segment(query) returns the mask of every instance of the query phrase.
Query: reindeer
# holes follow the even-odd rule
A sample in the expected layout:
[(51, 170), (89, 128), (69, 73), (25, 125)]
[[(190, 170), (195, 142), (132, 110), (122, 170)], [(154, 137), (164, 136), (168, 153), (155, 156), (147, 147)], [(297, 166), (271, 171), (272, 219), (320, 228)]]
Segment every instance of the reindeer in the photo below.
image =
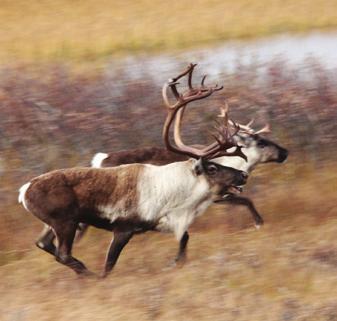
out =
[[(115, 264), (122, 250), (134, 234), (150, 231), (173, 232), (180, 243), (178, 258), (183, 257), (186, 250), (186, 231), (195, 218), (203, 213), (211, 203), (230, 191), (237, 190), (239, 186), (245, 184), (248, 176), (245, 172), (212, 162), (213, 158), (224, 156), (247, 158), (232, 138), (239, 129), (236, 125), (230, 126), (225, 117), (222, 124), (218, 125), (214, 143), (201, 149), (190, 146), (177, 146), (170, 142), (169, 131), (178, 111), (189, 103), (196, 100), (206, 98), (219, 89), (217, 86), (209, 87), (203, 85), (197, 90), (191, 90), (184, 95), (180, 96), (178, 101), (170, 107), (163, 129), (163, 138), (167, 149), (174, 153), (190, 157), (188, 160), (160, 166), (147, 164), (130, 164), (107, 168), (75, 168), (55, 170), (34, 178), (20, 188), (19, 201), (27, 210), (47, 225), (57, 237), (57, 247), (50, 241), (48, 233), (42, 235), (37, 242), (38, 246), (53, 255), (59, 263), (66, 265), (78, 274), (92, 275), (82, 262), (72, 256), (72, 248), (77, 226), (83, 223), (114, 232), (114, 237), (107, 253), (103, 276), (107, 276)], [(163, 91), (168, 87), (175, 88), (173, 81), (164, 85)]]
[[(287, 159), (288, 153), (286, 149), (267, 139), (260, 135), (271, 131), (268, 125), (261, 129), (256, 131), (250, 127), (252, 125), (252, 121), (245, 125), (239, 124), (239, 129), (233, 137), (238, 144), (242, 146), (242, 149), (247, 157), (247, 161), (239, 157), (221, 157), (214, 160), (215, 162), (251, 173), (257, 165), (271, 162), (282, 163)], [(97, 153), (92, 160), (91, 165), (96, 168), (114, 166), (133, 163), (148, 163), (156, 165), (165, 165), (173, 162), (182, 161), (188, 158), (184, 155), (173, 153), (167, 149), (155, 146), (129, 150), (119, 151), (108, 154), (104, 153)], [(192, 85), (192, 78), (194, 69), (197, 64), (190, 64), (186, 70), (176, 77), (171, 80), (171, 83), (163, 88), (163, 97), (165, 105), (169, 111), (172, 106), (169, 102), (167, 91), (170, 88), (175, 99), (179, 102), (180, 96), (186, 96), (190, 92), (195, 92), (204, 86), (205, 76), (202, 78), (201, 87), (195, 89)], [(250, 199), (234, 193), (226, 193), (222, 198), (218, 198), (215, 203), (220, 204), (243, 205), (247, 207), (252, 215), (257, 229), (264, 223), (263, 219)], [(183, 117), (187, 104), (177, 111), (174, 126), (174, 142), (178, 145), (183, 145), (181, 134), (181, 126)], [(188, 76), (188, 91), (182, 94), (179, 93), (176, 87), (178, 80), (185, 76)], [(48, 243), (52, 242), (55, 238), (53, 231), (47, 227), (42, 234)], [(77, 240), (81, 239), (89, 226), (81, 223), (78, 227), (78, 231), (76, 237)], [(225, 106), (220, 108), (221, 112), (220, 119), (225, 117), (228, 113), (228, 106), (225, 101)], [(183, 238), (188, 240), (189, 236), (187, 231)], [(223, 88), (218, 86), (217, 91)], [(229, 121), (232, 127), (234, 123)]]
[[(269, 124), (257, 131), (251, 128), (252, 121), (246, 125), (238, 124), (240, 129), (233, 137), (242, 149), (247, 158), (247, 162), (241, 157), (225, 157), (216, 158), (214, 161), (220, 164), (238, 169), (250, 173), (254, 170), (257, 165), (271, 162), (282, 163), (287, 159), (288, 151), (274, 142), (261, 136), (261, 134), (270, 132)], [(156, 165), (164, 165), (173, 162), (186, 160), (186, 156), (171, 152), (165, 148), (153, 146), (129, 150), (120, 151), (109, 153), (97, 153), (93, 158), (91, 162), (92, 167), (96, 168), (114, 166), (133, 163), (148, 163)], [(257, 229), (264, 223), (263, 219), (250, 199), (233, 193), (227, 193), (223, 198), (217, 199), (216, 203), (236, 205), (243, 205), (247, 207), (252, 215)], [(192, 92), (198, 90), (192, 87), (192, 78), (194, 69), (197, 64), (190, 64), (186, 70), (172, 80), (170, 85), (165, 87), (163, 91), (163, 95), (165, 106), (169, 109), (172, 107), (168, 100), (167, 89), (171, 88), (173, 95), (178, 102), (181, 96), (176, 87), (177, 81), (183, 77), (188, 75), (188, 92)], [(174, 140), (177, 145), (184, 146), (181, 136), (181, 125), (184, 113), (187, 105), (184, 105), (177, 113), (174, 126)], [(87, 228), (86, 224), (80, 224), (77, 236), (77, 240), (83, 236)], [(225, 101), (225, 106), (220, 108), (221, 110), (219, 117), (224, 118), (228, 113), (228, 106)], [(50, 240), (54, 237), (51, 230), (49, 233)], [(205, 75), (201, 83), (201, 87), (204, 85)], [(188, 93), (183, 93), (182, 96), (186, 95)], [(220, 86), (218, 90), (223, 89)]]

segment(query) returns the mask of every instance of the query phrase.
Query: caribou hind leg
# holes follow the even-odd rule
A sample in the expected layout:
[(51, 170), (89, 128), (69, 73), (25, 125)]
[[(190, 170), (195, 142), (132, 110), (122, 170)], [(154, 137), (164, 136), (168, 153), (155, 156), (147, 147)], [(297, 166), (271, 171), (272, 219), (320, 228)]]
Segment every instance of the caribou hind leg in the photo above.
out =
[(82, 262), (72, 256), (71, 252), (74, 239), (78, 223), (76, 222), (63, 222), (63, 224), (55, 224), (54, 229), (58, 242), (57, 250), (55, 255), (56, 261), (69, 267), (73, 270), (78, 274), (85, 275), (92, 275), (93, 273), (88, 270)]
[(49, 253), (54, 256), (56, 256), (56, 248), (53, 242), (55, 238), (55, 235), (51, 227), (47, 225), (46, 224), (38, 239), (35, 243), (37, 247)]
[(75, 242), (79, 242), (83, 237), (86, 233), (89, 226), (88, 224), (84, 223), (79, 223), (77, 229), (75, 238)]
[[(45, 226), (39, 237), (35, 243), (37, 247), (55, 256), (56, 256), (56, 246), (54, 245), (54, 241), (56, 237), (54, 232), (50, 226), (46, 225)], [(83, 223), (79, 223), (76, 232), (75, 238), (75, 242), (79, 242), (82, 238), (86, 232), (89, 226), (87, 224)]]

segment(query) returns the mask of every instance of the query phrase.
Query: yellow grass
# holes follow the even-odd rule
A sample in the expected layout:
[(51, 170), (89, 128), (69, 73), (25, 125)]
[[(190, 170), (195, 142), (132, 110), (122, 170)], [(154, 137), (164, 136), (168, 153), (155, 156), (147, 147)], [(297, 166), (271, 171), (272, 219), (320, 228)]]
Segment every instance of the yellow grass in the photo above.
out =
[(182, 48), (229, 39), (255, 37), (290, 31), (300, 32), (316, 28), (331, 28), (337, 26), (337, 2), (333, 0), (254, 0), (213, 0), (205, 1), (197, 0), (192, 2), (186, 0), (160, 1), (138, 0), (112, 1), (94, 0), (74, 1), (58, 0), (27, 1), (19, 0), (14, 1), (2, 0), (0, 7), (0, 59), (4, 61), (16, 59), (24, 60), (57, 59), (96, 59), (114, 54)]
[[(248, 191), (263, 214), (267, 224), (257, 232), (253, 227), (252, 220), (245, 209), (214, 207), (194, 224), (192, 229), (187, 263), (182, 268), (168, 267), (178, 245), (171, 235), (149, 233), (135, 237), (126, 248), (112, 274), (106, 280), (92, 280), (78, 279), (73, 272), (54, 261), (51, 256), (34, 247), (32, 244), (42, 225), (16, 206), (16, 211), (30, 225), (21, 234), (7, 236), (11, 241), (1, 253), (2, 257), (7, 256), (0, 268), (0, 314), (3, 320), (191, 320), (233, 320), (237, 321), (274, 320), (304, 320), (308, 321), (334, 320), (337, 315), (336, 299), (337, 295), (337, 248), (336, 244), (337, 212), (335, 205), (337, 179), (333, 164), (324, 168), (289, 164), (280, 166), (272, 165), (263, 167), (250, 181)], [(74, 249), (75, 255), (86, 263), (89, 268), (97, 272), (102, 270), (105, 252), (111, 236), (108, 232), (93, 229)], [(263, 179), (265, 184), (255, 184)]]

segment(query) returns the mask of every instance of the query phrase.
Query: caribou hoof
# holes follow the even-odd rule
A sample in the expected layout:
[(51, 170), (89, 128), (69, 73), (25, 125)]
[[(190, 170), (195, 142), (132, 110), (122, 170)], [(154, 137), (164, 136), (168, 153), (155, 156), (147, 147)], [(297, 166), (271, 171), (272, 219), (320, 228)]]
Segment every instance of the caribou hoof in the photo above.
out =
[(98, 277), (99, 276), (95, 273), (88, 270), (87, 270), (83, 271), (84, 272), (78, 274), (79, 279), (80, 278), (91, 279), (97, 279)]

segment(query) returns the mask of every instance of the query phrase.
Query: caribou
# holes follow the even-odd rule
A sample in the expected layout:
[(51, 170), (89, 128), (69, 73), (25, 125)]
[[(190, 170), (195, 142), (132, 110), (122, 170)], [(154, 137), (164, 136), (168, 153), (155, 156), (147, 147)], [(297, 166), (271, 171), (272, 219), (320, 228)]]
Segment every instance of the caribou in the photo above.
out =
[[(271, 132), (269, 124), (259, 130), (253, 130), (251, 121), (245, 125), (236, 123), (239, 127), (233, 138), (242, 148), (243, 153), (246, 155), (247, 161), (241, 157), (229, 157), (225, 156), (216, 158), (213, 161), (222, 165), (232, 167), (246, 172), (250, 174), (259, 164), (274, 163), (281, 163), (285, 162), (288, 156), (288, 151), (274, 142), (260, 135)], [(105, 153), (100, 152), (95, 155), (91, 162), (91, 166), (97, 168), (115, 166), (133, 163), (148, 163), (156, 165), (165, 165), (173, 162), (182, 161), (188, 158), (184, 155), (173, 153), (169, 149), (153, 146), (148, 147)], [(168, 99), (167, 89), (170, 88), (173, 95), (177, 102), (183, 97), (203, 88), (205, 80), (205, 76), (203, 77), (199, 88), (194, 88), (192, 84), (193, 72), (197, 64), (190, 64), (186, 70), (170, 81), (169, 85), (163, 87), (163, 97), (166, 108), (171, 109), (172, 107)], [(248, 208), (254, 220), (255, 226), (258, 230), (264, 223), (264, 220), (254, 205), (252, 200), (236, 193), (226, 193), (223, 197), (216, 200), (216, 203), (221, 204), (242, 205)], [(184, 146), (181, 134), (182, 119), (187, 105), (186, 103), (177, 113), (174, 125), (174, 143), (180, 146)], [(186, 75), (187, 77), (188, 91), (180, 94), (177, 89), (177, 82)], [(220, 107), (220, 119), (228, 116), (228, 105), (226, 101), (224, 105)], [(80, 239), (84, 234), (88, 226), (80, 223), (76, 239)], [(49, 231), (49, 238), (54, 239), (53, 231)], [(233, 126), (235, 122), (228, 121)], [(223, 88), (218, 86), (217, 91)]]
[[(217, 125), (213, 143), (202, 148), (185, 145), (178, 145), (171, 142), (169, 132), (172, 124), (180, 110), (190, 102), (206, 98), (219, 89), (219, 86), (207, 87), (202, 83), (201, 87), (181, 95), (175, 104), (169, 106), (168, 114), (163, 127), (163, 137), (166, 148), (173, 153), (189, 157), (188, 160), (162, 165), (143, 164), (135, 163), (106, 168), (84, 168), (78, 167), (51, 171), (34, 178), (20, 188), (18, 200), (26, 210), (45, 223), (57, 238), (56, 247), (50, 238), (50, 234), (44, 231), (36, 243), (38, 247), (53, 255), (57, 261), (81, 275), (92, 275), (86, 266), (72, 255), (72, 248), (76, 230), (80, 222), (113, 232), (114, 236), (107, 253), (103, 275), (105, 277), (110, 273), (121, 252), (133, 235), (149, 231), (172, 232), (180, 243), (177, 258), (184, 257), (188, 238), (187, 230), (197, 216), (203, 214), (210, 204), (228, 193), (233, 193), (246, 183), (248, 175), (246, 172), (213, 162), (212, 159), (225, 156), (247, 159), (241, 148), (233, 138), (240, 128), (234, 123), (229, 124), (227, 116)], [(163, 92), (170, 88), (175, 92), (176, 80), (172, 79), (164, 85)]]

